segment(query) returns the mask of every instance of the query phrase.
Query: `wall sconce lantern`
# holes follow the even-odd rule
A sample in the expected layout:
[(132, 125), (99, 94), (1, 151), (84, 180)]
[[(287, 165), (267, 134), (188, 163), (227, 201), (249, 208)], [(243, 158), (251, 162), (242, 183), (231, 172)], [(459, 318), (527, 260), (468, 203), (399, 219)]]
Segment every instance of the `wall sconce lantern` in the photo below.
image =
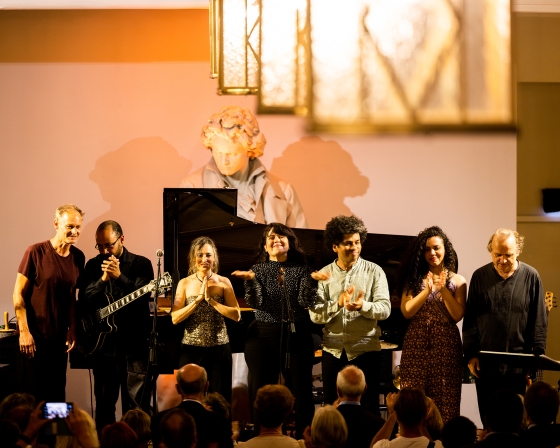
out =
[(259, 94), (258, 112), (307, 115), (312, 130), (331, 132), (378, 132), (444, 130), (513, 129), (513, 116), (511, 60), (511, 6), (508, 0), (211, 0), (210, 14), (212, 41), (212, 74), (219, 79), (219, 94)]

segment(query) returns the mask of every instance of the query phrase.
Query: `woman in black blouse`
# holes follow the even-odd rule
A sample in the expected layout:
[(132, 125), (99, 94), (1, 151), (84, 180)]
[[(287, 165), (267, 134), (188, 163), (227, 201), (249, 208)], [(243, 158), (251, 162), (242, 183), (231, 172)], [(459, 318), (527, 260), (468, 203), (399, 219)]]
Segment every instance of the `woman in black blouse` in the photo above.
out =
[(249, 328), (247, 341), (245, 347), (245, 358), (249, 368), (249, 385), (251, 397), (254, 401), (257, 390), (264, 385), (278, 383), (281, 372), (287, 386), (295, 397), (296, 438), (301, 438), (305, 427), (311, 423), (314, 411), (312, 391), (313, 343), (311, 332), (311, 323), (307, 309), (314, 304), (317, 288), (318, 273), (313, 273), (306, 263), (304, 254), (293, 231), (285, 225), (278, 223), (271, 223), (264, 230), (257, 256), (257, 263), (248, 271), (235, 271), (232, 275), (245, 280), (245, 299), (248, 305), (255, 309), (255, 319)]

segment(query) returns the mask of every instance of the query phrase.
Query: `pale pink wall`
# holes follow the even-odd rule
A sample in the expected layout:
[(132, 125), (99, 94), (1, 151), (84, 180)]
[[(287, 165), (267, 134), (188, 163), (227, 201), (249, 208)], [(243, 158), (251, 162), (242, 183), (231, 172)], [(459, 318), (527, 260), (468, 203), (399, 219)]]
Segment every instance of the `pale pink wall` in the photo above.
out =
[[(17, 266), (27, 245), (53, 236), (52, 213), (58, 205), (72, 201), (86, 211), (85, 227), (78, 245), (90, 257), (94, 255), (94, 229), (103, 219), (115, 219), (123, 225), (128, 249), (155, 259), (155, 251), (162, 246), (161, 190), (165, 187), (176, 187), (183, 176), (205, 164), (211, 154), (199, 144), (200, 130), (211, 113), (230, 103), (255, 109), (255, 97), (220, 97), (215, 94), (216, 82), (208, 78), (208, 63), (98, 63), (0, 64), (0, 157), (4, 240), (0, 265), (0, 309), (12, 312), (11, 297)], [(308, 135), (301, 117), (265, 116), (257, 117), (268, 142), (262, 161), (270, 170), (296, 186), (312, 228), (321, 228), (332, 215), (351, 212), (363, 218), (372, 233), (414, 234), (429, 225), (438, 224), (451, 236), (460, 258), (460, 272), (469, 279), (474, 269), (489, 261), (484, 242), (497, 227), (516, 227), (516, 146), (514, 134), (420, 134), (408, 136), (368, 136)], [(88, 401), (85, 373), (72, 373), (68, 399)]]

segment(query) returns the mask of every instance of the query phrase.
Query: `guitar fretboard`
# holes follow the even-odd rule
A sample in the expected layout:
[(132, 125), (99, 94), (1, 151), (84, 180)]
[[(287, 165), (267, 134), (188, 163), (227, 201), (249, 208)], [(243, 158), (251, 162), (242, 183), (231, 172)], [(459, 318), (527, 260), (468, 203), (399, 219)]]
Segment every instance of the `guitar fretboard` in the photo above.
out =
[(153, 285), (149, 284), (144, 287), (120, 299), (101, 309), (100, 309), (99, 313), (101, 318), (105, 318), (131, 302), (137, 299), (148, 292), (153, 288)]

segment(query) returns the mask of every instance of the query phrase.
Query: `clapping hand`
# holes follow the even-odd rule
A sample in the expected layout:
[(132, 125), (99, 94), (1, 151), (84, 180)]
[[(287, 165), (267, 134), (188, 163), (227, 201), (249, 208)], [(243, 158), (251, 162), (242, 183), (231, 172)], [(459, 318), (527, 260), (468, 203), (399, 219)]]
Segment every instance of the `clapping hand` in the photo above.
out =
[(311, 275), (312, 278), (317, 281), (326, 281), (330, 279), (331, 278), (331, 274), (329, 272), (323, 273), (318, 271), (314, 271)]
[(364, 291), (360, 291), (356, 300), (352, 303), (352, 299), (355, 289), (355, 285), (350, 285), (342, 292), (339, 298), (338, 304), (342, 307), (344, 306), (347, 310), (352, 311), (357, 311), (361, 309), (363, 304)]
[(255, 274), (252, 270), (246, 271), (241, 271), (237, 270), (231, 273), (232, 276), (238, 278), (242, 280), (253, 280), (255, 276)]

